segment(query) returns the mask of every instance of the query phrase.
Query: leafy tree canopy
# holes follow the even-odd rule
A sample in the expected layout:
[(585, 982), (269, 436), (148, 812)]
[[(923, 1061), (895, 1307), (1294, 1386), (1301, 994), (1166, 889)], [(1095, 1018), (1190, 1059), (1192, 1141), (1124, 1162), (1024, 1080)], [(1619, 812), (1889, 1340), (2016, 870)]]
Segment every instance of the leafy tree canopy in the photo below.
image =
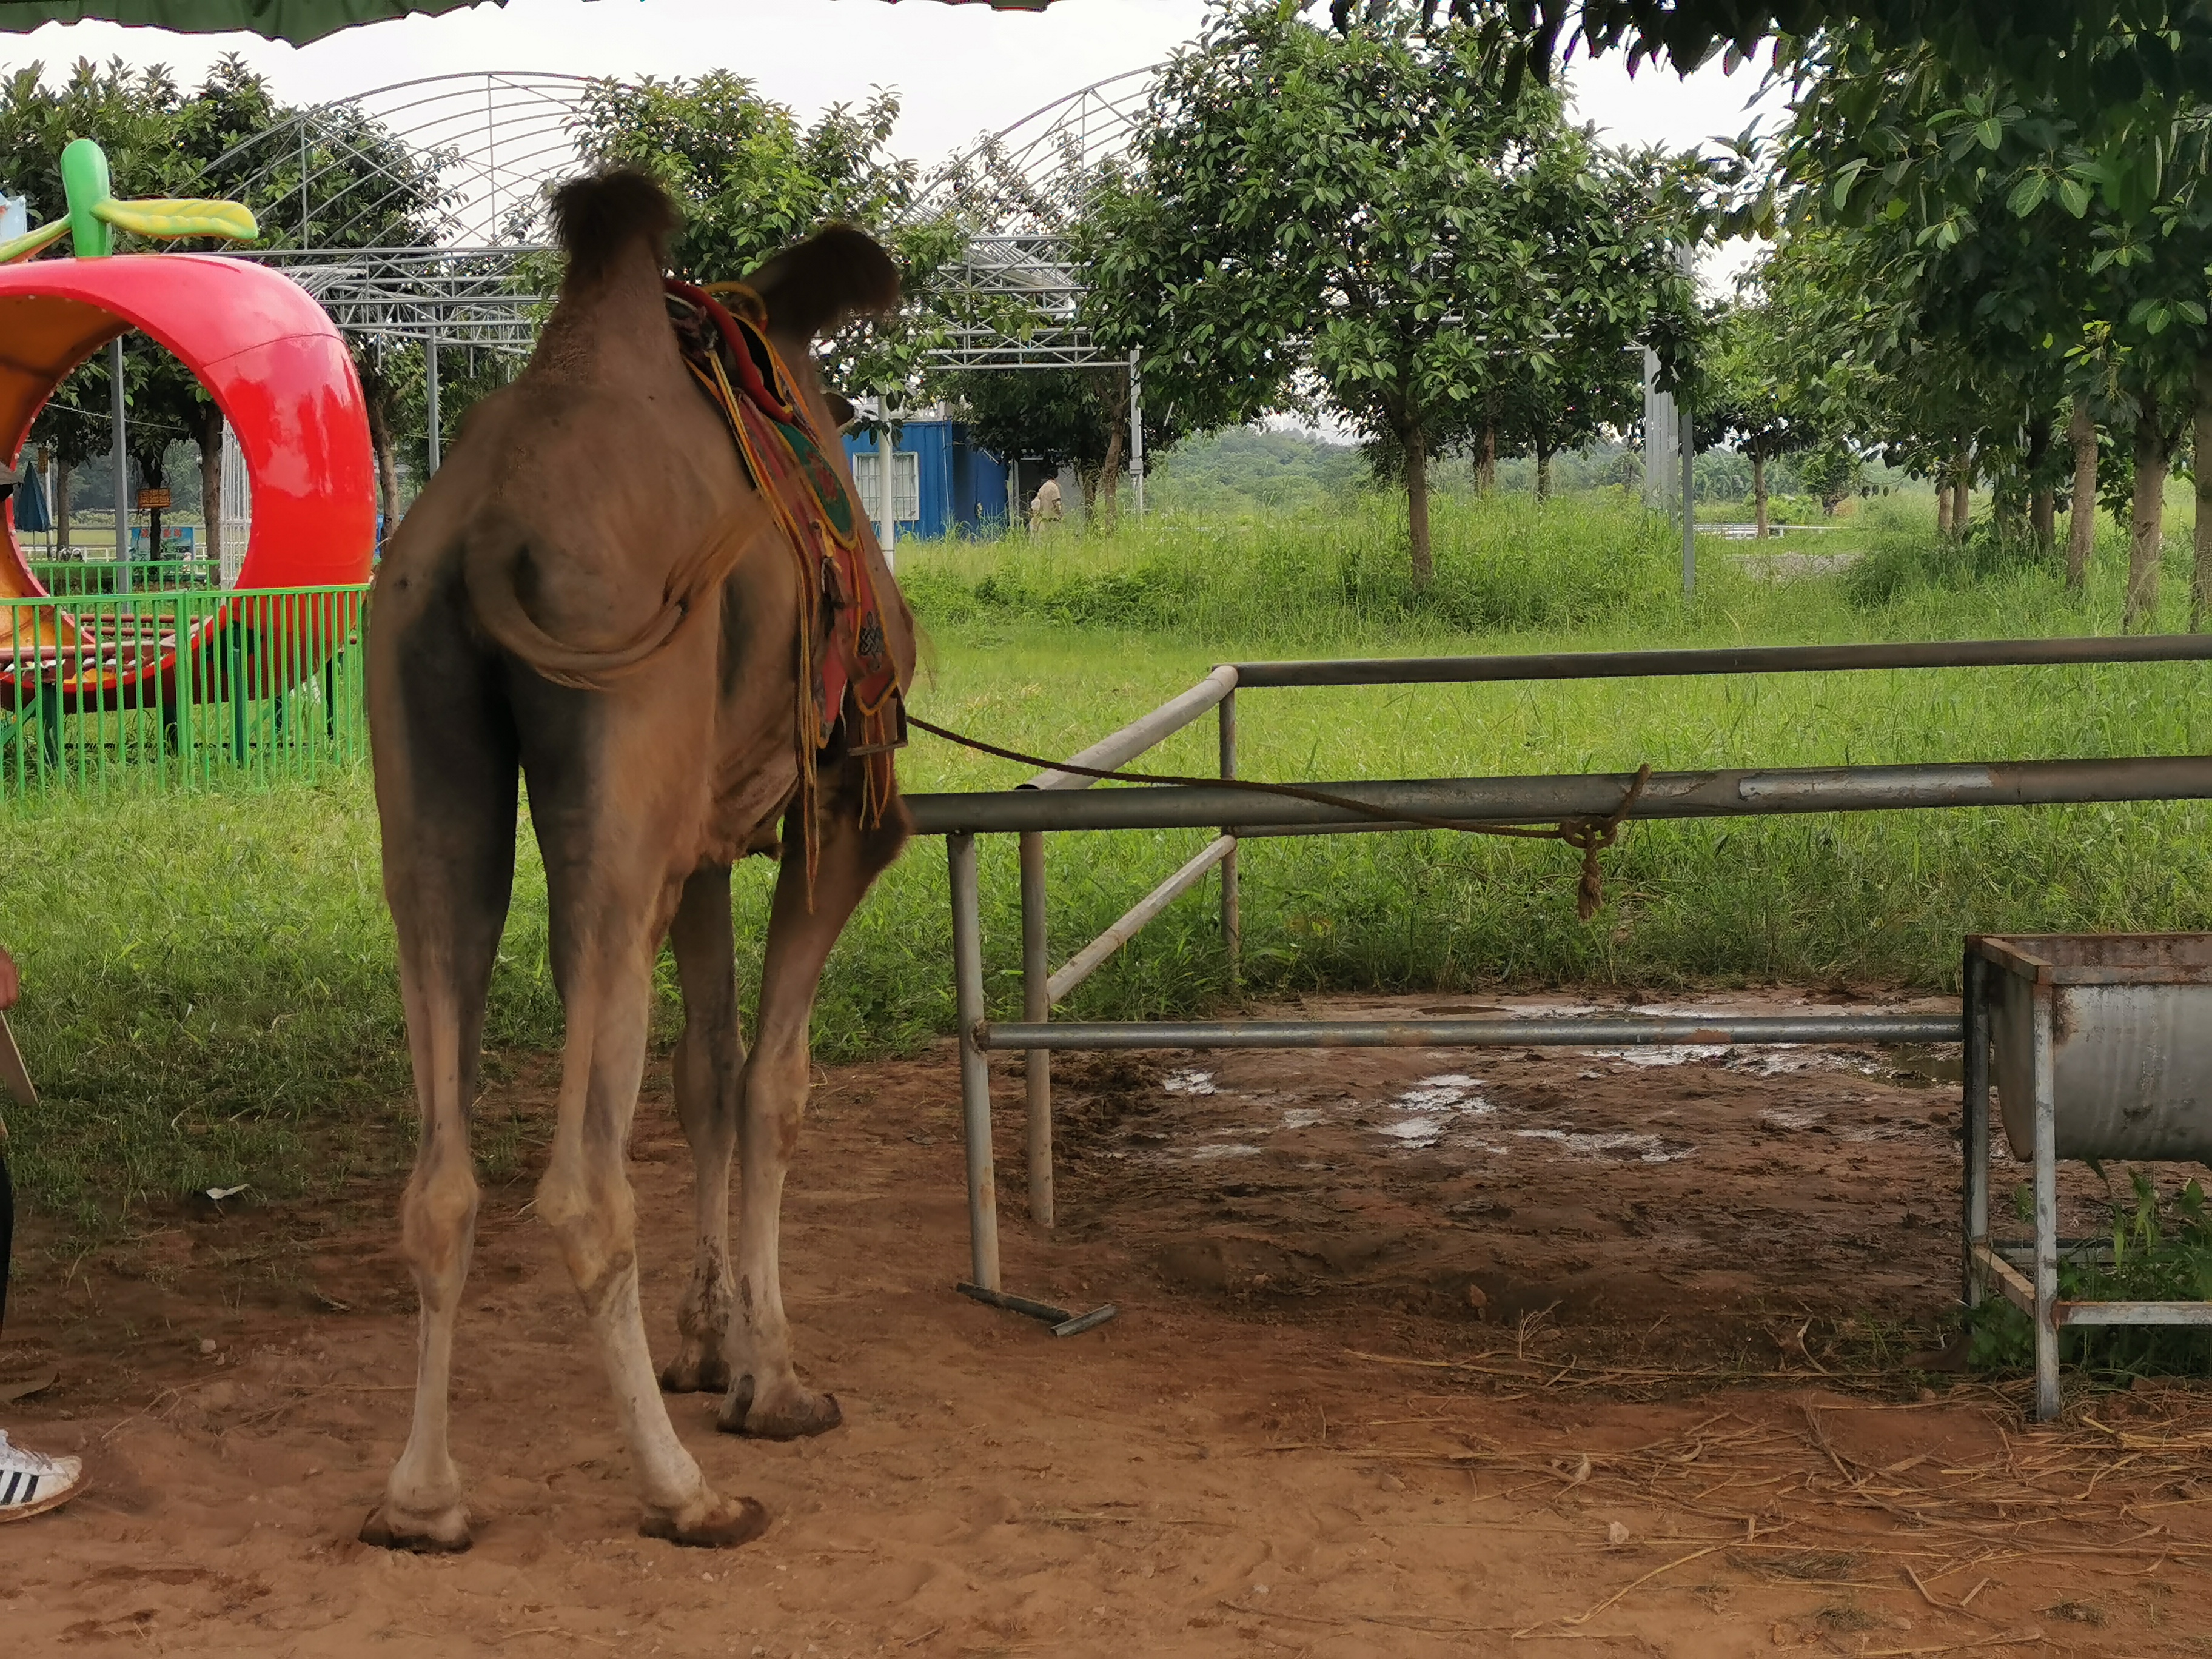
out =
[(1154, 94), (1133, 169), (1103, 179), (1079, 235), (1091, 280), (1094, 328), (1107, 343), (1145, 349), (1148, 391), (1194, 428), (1215, 428), (1317, 399), (1404, 456), (1414, 578), (1428, 579), (1425, 462), (1431, 451), (1474, 428), (1516, 376), (1559, 365), (1564, 380), (1582, 372), (1564, 361), (1584, 345), (1601, 355), (1647, 326), (1667, 281), (1647, 256), (1669, 240), (1647, 177), (1595, 179), (1595, 147), (1565, 125), (1559, 94), (1530, 82), (1508, 88), (1474, 28), (1424, 29), (1416, 7), (1377, 4), (1352, 33), (1334, 35), (1304, 21), (1294, 5), (1259, 3), (1225, 9), (1165, 72)]
[[(587, 91), (575, 131), (580, 148), (590, 161), (635, 164), (657, 178), (684, 208), (684, 223), (669, 252), (676, 274), (700, 282), (738, 279), (775, 252), (835, 221), (869, 230), (891, 252), (909, 295), (927, 295), (932, 276), (960, 252), (964, 239), (957, 222), (918, 212), (919, 169), (888, 149), (900, 108), (896, 94), (880, 90), (863, 106), (835, 106), (809, 127), (744, 76), (716, 70), (695, 79), (598, 81)], [(892, 322), (856, 325), (824, 347), (826, 374), (847, 392), (898, 393), (920, 386), (928, 349), (942, 339), (942, 325), (924, 301)]]

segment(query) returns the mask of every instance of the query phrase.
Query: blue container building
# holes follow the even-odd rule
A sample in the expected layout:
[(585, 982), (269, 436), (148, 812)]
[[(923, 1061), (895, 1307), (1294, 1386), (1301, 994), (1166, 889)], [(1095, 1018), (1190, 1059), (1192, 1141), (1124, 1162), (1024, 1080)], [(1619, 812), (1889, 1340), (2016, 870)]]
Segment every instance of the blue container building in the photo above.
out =
[[(842, 442), (865, 507), (874, 523), (879, 541), (998, 532), (1006, 527), (1009, 514), (1008, 464), (972, 442), (969, 426), (940, 406), (906, 419), (878, 436), (847, 432)], [(897, 520), (895, 537), (885, 532), (884, 489), (886, 461)]]

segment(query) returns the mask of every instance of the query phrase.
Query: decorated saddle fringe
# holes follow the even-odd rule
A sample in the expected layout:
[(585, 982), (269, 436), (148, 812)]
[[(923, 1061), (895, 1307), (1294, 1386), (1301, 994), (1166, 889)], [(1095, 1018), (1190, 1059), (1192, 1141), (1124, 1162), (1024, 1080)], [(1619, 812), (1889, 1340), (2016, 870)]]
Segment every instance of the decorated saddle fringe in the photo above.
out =
[[(892, 795), (894, 751), (906, 741), (898, 671), (886, 638), (884, 609), (860, 548), (865, 523), (849, 491), (823, 449), (792, 376), (765, 335), (763, 302), (742, 283), (716, 283), (711, 289), (665, 278), (665, 301), (682, 356), (729, 428), (754, 487), (770, 503), (794, 559), (800, 605), (799, 688), (794, 722), (810, 896), (819, 853), (817, 757), (844, 720), (848, 753), (863, 761), (863, 823), (878, 824)], [(826, 634), (828, 645), (817, 659), (816, 641)]]

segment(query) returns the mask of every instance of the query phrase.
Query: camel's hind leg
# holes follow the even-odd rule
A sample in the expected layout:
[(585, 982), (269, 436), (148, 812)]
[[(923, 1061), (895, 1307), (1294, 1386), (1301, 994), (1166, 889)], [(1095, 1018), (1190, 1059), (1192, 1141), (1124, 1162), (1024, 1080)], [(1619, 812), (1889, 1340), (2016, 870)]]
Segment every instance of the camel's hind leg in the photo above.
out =
[(683, 878), (671, 868), (665, 826), (681, 817), (665, 794), (681, 778), (653, 763), (680, 746), (649, 701), (627, 703), (538, 687), (522, 723), (532, 813), (547, 872), (552, 965), (567, 1018), (558, 1116), (549, 1164), (537, 1190), (537, 1211), (555, 1233), (599, 1344), (616, 1407), (641, 1485), (646, 1534), (702, 1547), (742, 1544), (766, 1529), (766, 1513), (750, 1499), (720, 1500), (672, 1429), (653, 1364), (641, 1312), (635, 1197), (626, 1170), (626, 1147), (645, 1060), (656, 951), (678, 909)]
[(420, 1319), (416, 1403), (409, 1441), (389, 1476), (385, 1500), (362, 1528), (363, 1541), (392, 1547), (443, 1551), (466, 1549), (470, 1540), (460, 1475), (449, 1454), (448, 1401), (455, 1320), (470, 1261), (477, 1193), (467, 1138), (486, 997), (511, 890), (516, 817), (516, 752), (511, 726), (484, 665), (474, 659), (451, 617), (405, 604), (393, 601), (373, 688), (378, 799), (384, 840), (386, 889), (396, 929), (403, 994), (421, 1122), (417, 1158), (402, 1201), (402, 1243), (418, 1289)]
[(731, 1178), (744, 1086), (744, 1048), (740, 1027), (732, 939), (729, 866), (702, 867), (685, 882), (670, 935), (684, 998), (686, 1023), (673, 1054), (675, 1104), (694, 1156), (696, 1253), (692, 1279), (678, 1307), (679, 1353), (660, 1372), (661, 1387), (669, 1392), (723, 1392), (731, 1380), (724, 1350), (734, 1295), (728, 1240)]
[(838, 793), (825, 801), (819, 863), (809, 902), (805, 856), (794, 822), (787, 822), (786, 846), (773, 902), (755, 1046), (745, 1069), (740, 1133), (741, 1188), (736, 1310), (729, 1344), (732, 1384), (718, 1419), (724, 1431), (780, 1439), (823, 1432), (842, 1420), (835, 1397), (802, 1387), (793, 1368), (780, 1280), (780, 1208), (786, 1171), (796, 1146), (810, 1081), (809, 1023), (821, 972), (841, 931), (876, 876), (893, 861), (908, 834), (904, 810), (894, 801), (880, 826), (863, 829), (857, 799), (860, 768), (848, 763), (842, 769)]

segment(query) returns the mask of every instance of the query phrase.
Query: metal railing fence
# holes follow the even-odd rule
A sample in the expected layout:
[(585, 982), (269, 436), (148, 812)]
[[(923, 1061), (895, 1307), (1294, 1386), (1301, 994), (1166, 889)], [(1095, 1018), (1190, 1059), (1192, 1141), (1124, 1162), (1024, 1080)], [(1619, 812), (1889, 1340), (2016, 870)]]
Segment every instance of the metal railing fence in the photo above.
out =
[(57, 597), (172, 590), (213, 590), (222, 587), (221, 561), (203, 556), (165, 559), (134, 559), (120, 566), (111, 557), (96, 560), (33, 559), (27, 567), (48, 595)]
[(186, 788), (214, 784), (309, 779), (354, 764), (368, 755), (362, 642), (369, 590), (364, 586), (242, 592), (164, 590), (134, 593), (0, 600), (0, 796), (24, 797), (47, 791), (117, 787)]
[[(1026, 1054), (1028, 1202), (1033, 1223), (1049, 1230), (1054, 1210), (1050, 1057), (1054, 1050), (1203, 1048), (1603, 1046), (1687, 1042), (1755, 1043), (1961, 1042), (1960, 1020), (1952, 1016), (1856, 1016), (1835, 1018), (1550, 1019), (1053, 1022), (1050, 1011), (1177, 897), (1219, 870), (1220, 930), (1233, 983), (1241, 940), (1238, 843), (1255, 837), (1390, 831), (1434, 826), (1387, 817), (1528, 824), (1620, 812), (1634, 779), (1610, 775), (1325, 782), (1304, 787), (1364, 804), (1370, 812), (1237, 788), (1237, 691), (1266, 687), (1354, 686), (2212, 660), (2212, 635), (1294, 661), (1222, 665), (1187, 691), (1073, 757), (1067, 764), (1116, 770), (1207, 714), (1217, 714), (1220, 785), (1121, 787), (1084, 794), (1096, 780), (1054, 768), (1011, 791), (911, 794), (905, 799), (917, 831), (946, 836), (975, 1288), (1011, 1307), (1000, 1287), (988, 1073), (992, 1050)], [(2212, 798), (2212, 757), (2176, 756), (1652, 774), (1624, 816), (1644, 819)], [(1055, 971), (1048, 960), (1043, 836), (1050, 831), (1211, 827), (1218, 836)], [(986, 1010), (975, 835), (1012, 832), (1020, 837), (1023, 1018), (994, 1024)]]

